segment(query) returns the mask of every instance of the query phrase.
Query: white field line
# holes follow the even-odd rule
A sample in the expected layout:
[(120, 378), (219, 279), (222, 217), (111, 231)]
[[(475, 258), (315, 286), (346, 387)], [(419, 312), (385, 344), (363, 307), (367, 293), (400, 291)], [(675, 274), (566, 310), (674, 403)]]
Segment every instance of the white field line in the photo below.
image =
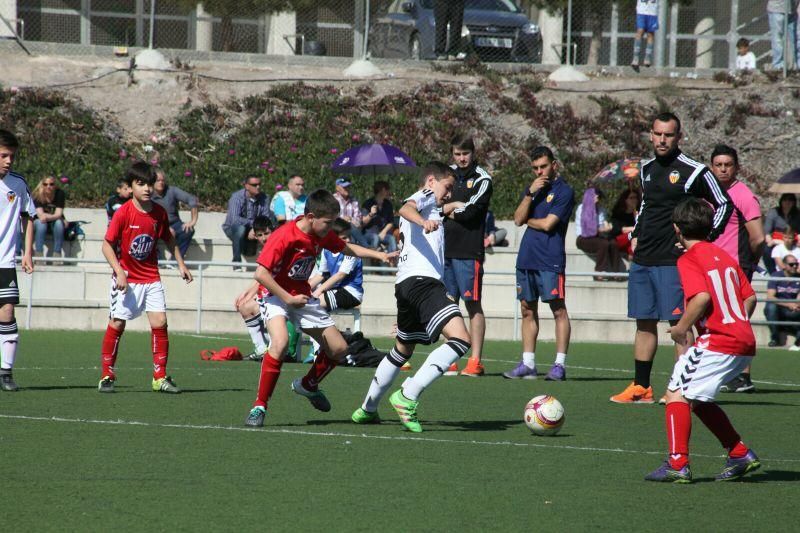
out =
[[(168, 424), (123, 420), (106, 420), (52, 417), (40, 417), (4, 414), (0, 413), (0, 419), (6, 419), (66, 423), (129, 426), (171, 429), (206, 430), (279, 434), (352, 439), (380, 440), (445, 444), (462, 444), (480, 446), (495, 446), (539, 448), (562, 450), (640, 455), (664, 455), (663, 451), (656, 451), (636, 450), (617, 448), (605, 448), (501, 441), (458, 440), (454, 439), (402, 436), (393, 436), (332, 432), (323, 432), (272, 428), (256, 430), (243, 427), (182, 424)], [(800, 463), (800, 459), (764, 458), (760, 459), (767, 462)], [(694, 457), (717, 458), (724, 458), (724, 455), (693, 454)]]

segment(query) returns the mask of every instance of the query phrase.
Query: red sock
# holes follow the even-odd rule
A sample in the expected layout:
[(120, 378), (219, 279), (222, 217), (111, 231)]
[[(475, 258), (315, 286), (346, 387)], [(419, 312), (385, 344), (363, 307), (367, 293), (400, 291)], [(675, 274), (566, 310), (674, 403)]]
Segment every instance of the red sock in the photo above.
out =
[(745, 456), (750, 449), (740, 440), (734, 447), (729, 450), (729, 457), (734, 458), (740, 458)]
[[(739, 435), (736, 431), (725, 413), (716, 403), (708, 402), (697, 402), (694, 406), (693, 411), (701, 421), (716, 437), (724, 448), (730, 451), (736, 449), (741, 440)], [(747, 453), (747, 448), (745, 447), (741, 457)]]
[(109, 325), (103, 338), (101, 350), (102, 377), (107, 377), (115, 378), (115, 374), (114, 367), (118, 352), (119, 342), (123, 332), (115, 329)]
[(302, 384), (305, 389), (311, 391), (316, 391), (320, 382), (336, 367), (337, 363), (328, 357), (327, 353), (323, 350), (320, 350), (312, 366), (304, 378), (302, 378)]
[(258, 385), (257, 398), (253, 405), (255, 407), (259, 406), (266, 408), (268, 402), (275, 389), (281, 371), (282, 361), (274, 359), (269, 352), (263, 357), (261, 368), (260, 377)]
[(160, 379), (166, 377), (166, 369), (169, 347), (167, 328), (165, 325), (163, 328), (152, 328), (152, 342), (153, 364), (154, 369), (153, 374), (154, 379)]
[(691, 411), (688, 403), (678, 402), (672, 402), (667, 404), (666, 409), (666, 426), (669, 449), (669, 460), (671, 468), (678, 470), (682, 468), (688, 464), (689, 444), (689, 440), (691, 432)]

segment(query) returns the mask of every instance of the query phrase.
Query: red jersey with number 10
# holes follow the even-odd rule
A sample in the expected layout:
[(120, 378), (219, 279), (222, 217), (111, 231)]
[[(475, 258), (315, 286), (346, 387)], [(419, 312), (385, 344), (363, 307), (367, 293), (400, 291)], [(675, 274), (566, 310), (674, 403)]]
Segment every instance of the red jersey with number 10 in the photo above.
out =
[(706, 314), (695, 324), (700, 335), (695, 342), (695, 347), (734, 356), (755, 356), (755, 337), (744, 304), (745, 300), (755, 294), (743, 271), (731, 256), (719, 247), (709, 242), (701, 242), (696, 244), (678, 259), (677, 265), (683, 288), (686, 307), (691, 298), (702, 292), (708, 293), (712, 298)]
[(114, 215), (106, 232), (105, 238), (114, 248), (117, 243), (120, 243), (118, 257), (121, 267), (126, 271), (128, 283), (152, 283), (160, 280), (157, 259), (157, 239), (167, 240), (170, 236), (167, 212), (159, 205), (151, 202), (152, 208), (150, 212), (139, 211), (135, 206), (133, 201), (128, 201), (120, 207)]
[(293, 221), (287, 222), (271, 234), (259, 256), (257, 262), (269, 270), (276, 281), (281, 287), (292, 295), (304, 294), (310, 296), (311, 292), (308, 280), (314, 268), (317, 257), (323, 248), (339, 254), (347, 244), (332, 231), (322, 238), (301, 231), (297, 226), (297, 220), (303, 217), (299, 217)]

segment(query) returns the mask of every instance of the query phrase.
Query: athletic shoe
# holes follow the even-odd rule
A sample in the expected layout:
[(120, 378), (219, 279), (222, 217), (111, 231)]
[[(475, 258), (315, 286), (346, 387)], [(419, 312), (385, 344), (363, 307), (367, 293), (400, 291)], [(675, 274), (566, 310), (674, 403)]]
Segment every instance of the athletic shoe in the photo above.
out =
[(566, 381), (566, 374), (565, 367), (561, 364), (555, 363), (550, 369), (546, 376), (545, 375), (545, 380), (550, 381)]
[(315, 409), (324, 412), (329, 412), (331, 409), (331, 405), (322, 390), (312, 391), (308, 391), (303, 387), (301, 378), (297, 378), (291, 382), (291, 388), (295, 393), (307, 398)]
[(0, 390), (11, 392), (15, 392), (19, 390), (18, 386), (15, 382), (13, 378), (11, 372), (8, 373), (0, 374)]
[(258, 353), (254, 351), (244, 357), (243, 359), (245, 360), (249, 360), (259, 362), (263, 360), (264, 354), (258, 354)]
[(108, 376), (104, 376), (100, 381), (98, 385), (98, 391), (102, 393), (114, 393), (115, 389), (114, 378)]
[(794, 344), (790, 346), (788, 350), (791, 351), (800, 351), (800, 345)]
[(484, 375), (485, 371), (484, 367), (478, 359), (472, 357), (468, 359), (465, 369), (459, 374), (463, 376), (475, 377), (479, 377)]
[(666, 405), (667, 403), (667, 395), (665, 394), (660, 398), (658, 403), (661, 405)]
[(264, 423), (265, 415), (265, 407), (257, 406), (252, 408), (247, 417), (245, 421), (245, 426), (254, 427), (263, 427)]
[(402, 393), (402, 389), (399, 389), (390, 396), (390, 403), (399, 417), (405, 428), (412, 432), (417, 433), (422, 432), (422, 428), (418, 420), (416, 410), (417, 412), (418, 401), (408, 400)]
[(755, 387), (751, 380), (741, 375), (740, 375), (722, 386), (720, 389), (721, 392), (740, 393), (750, 393), (755, 392)]
[(784, 346), (777, 340), (773, 340), (775, 339), (768, 341), (768, 347), (779, 347)]
[(721, 473), (715, 477), (715, 481), (730, 481), (738, 479), (750, 472), (757, 470), (760, 466), (760, 460), (752, 450), (748, 450), (747, 454), (740, 458), (736, 458), (728, 457), (724, 468)]
[(610, 401), (616, 403), (635, 403), (652, 404), (654, 403), (652, 387), (645, 388), (632, 382), (624, 391), (614, 396), (610, 397)]
[(444, 373), (443, 375), (446, 376), (454, 376), (459, 374), (459, 369), (457, 363), (453, 362), (450, 366)]
[(692, 483), (692, 475), (691, 470), (688, 464), (679, 470), (671, 468), (669, 461), (664, 461), (664, 463), (657, 469), (647, 475), (644, 479), (648, 481), (680, 483)]
[(515, 368), (510, 371), (506, 372), (502, 374), (504, 378), (509, 379), (537, 379), (538, 372), (535, 366), (531, 368), (527, 366), (521, 360)]
[(377, 412), (370, 412), (366, 411), (362, 408), (358, 408), (351, 416), (352, 421), (357, 424), (379, 424), (381, 421), (379, 416)]
[(410, 371), (412, 370), (412, 366), (409, 361), (406, 361), (400, 368), (401, 371)]
[(178, 388), (170, 376), (158, 379), (153, 379), (152, 384), (152, 390), (155, 392), (160, 392), (172, 394), (177, 394), (181, 393), (181, 389)]

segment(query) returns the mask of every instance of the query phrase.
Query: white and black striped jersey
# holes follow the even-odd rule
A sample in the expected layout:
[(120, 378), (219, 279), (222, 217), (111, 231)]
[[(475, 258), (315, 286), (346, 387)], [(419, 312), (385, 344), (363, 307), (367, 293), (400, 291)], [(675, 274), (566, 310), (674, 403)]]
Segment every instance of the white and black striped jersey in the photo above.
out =
[(484, 244), (486, 215), (489, 208), (493, 190), (493, 181), (491, 175), (483, 168), (474, 163), (465, 169), (460, 169), (455, 165), (451, 165), (457, 176), (449, 201), (460, 201), (465, 203), (464, 207), (455, 210), (451, 218), (446, 218), (444, 222), (445, 230), (445, 257), (450, 258), (483, 260), (485, 251)]
[(24, 216), (32, 218), (36, 217), (36, 211), (29, 188), (23, 177), (12, 172), (8, 172), (0, 181), (0, 268), (15, 268), (15, 256), (17, 241), (20, 237), (20, 217)]
[(423, 188), (407, 198), (404, 202), (414, 201), (423, 219), (428, 220), (434, 220), (440, 223), (438, 229), (429, 233), (425, 233), (422, 227), (400, 216), (400, 224), (398, 270), (396, 284), (412, 276), (423, 276), (441, 280), (443, 276), (444, 264), (444, 231), (442, 224), (441, 208), (437, 205), (433, 191)]
[(656, 158), (646, 161), (642, 165), (640, 176), (643, 195), (641, 208), (631, 237), (639, 238), (633, 260), (636, 263), (647, 266), (675, 265), (682, 251), (676, 246), (677, 239), (672, 224), (672, 214), (676, 206), (687, 197), (692, 196), (705, 199), (715, 207), (714, 225), (708, 240), (713, 241), (722, 233), (733, 211), (733, 204), (711, 171), (703, 164), (688, 157), (678, 150), (677, 152), (665, 158)]

